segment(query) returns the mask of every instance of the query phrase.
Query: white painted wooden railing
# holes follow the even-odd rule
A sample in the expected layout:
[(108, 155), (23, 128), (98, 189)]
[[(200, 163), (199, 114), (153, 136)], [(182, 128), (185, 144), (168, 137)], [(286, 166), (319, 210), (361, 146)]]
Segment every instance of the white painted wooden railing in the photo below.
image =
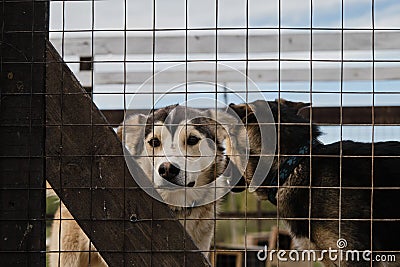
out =
[[(256, 82), (295, 81), (312, 81), (369, 80), (400, 80), (400, 31), (378, 31), (374, 32), (370, 30), (361, 32), (351, 31), (345, 31), (343, 35), (340, 31), (324, 32), (314, 31), (312, 36), (308, 33), (283, 33), (279, 36), (277, 31), (269, 31), (269, 34), (250, 34), (247, 40), (245, 32), (214, 35), (198, 35), (190, 34), (186, 37), (181, 35), (166, 35), (157, 31), (155, 40), (152, 36), (133, 36), (127, 31), (128, 37), (105, 37), (85, 38), (51, 39), (54, 45), (67, 61), (78, 62), (81, 57), (93, 57), (94, 63), (94, 72), (75, 70), (78, 78), (84, 86), (92, 86), (92, 79), (96, 85), (117, 84), (141, 84), (147, 79), (152, 76), (153, 44), (155, 53), (154, 58), (157, 63), (156, 73), (162, 68), (161, 61), (166, 66), (183, 62), (187, 59), (191, 62), (188, 68), (183, 67), (177, 68), (157, 76), (157, 83), (174, 83), (186, 81), (215, 81), (215, 68), (207, 68), (217, 59), (223, 63), (248, 74), (249, 78)], [(244, 82), (243, 78), (230, 68), (218, 68), (217, 78), (219, 83), (227, 83)], [(209, 60), (209, 64), (203, 64), (203, 68), (191, 68), (191, 66), (204, 60)], [(112, 64), (120, 66), (113, 68)], [(121, 67), (125, 63), (125, 70)], [(375, 64), (371, 64), (374, 58)], [(244, 64), (248, 59), (248, 65)]]

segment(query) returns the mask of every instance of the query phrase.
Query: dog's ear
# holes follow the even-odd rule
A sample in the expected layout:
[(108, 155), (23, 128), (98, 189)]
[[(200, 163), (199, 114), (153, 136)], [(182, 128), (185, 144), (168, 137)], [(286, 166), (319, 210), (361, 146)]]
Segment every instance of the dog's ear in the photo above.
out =
[[(246, 152), (242, 151), (246, 149), (241, 147), (244, 146), (242, 143), (246, 143), (246, 138), (241, 138), (241, 136), (246, 134), (245, 129), (241, 121), (241, 118), (239, 114), (233, 113), (231, 108), (231, 112), (227, 111), (219, 110), (207, 110), (207, 117), (213, 119), (218, 123), (217, 134), (218, 138), (225, 141), (226, 147), (226, 157), (228, 162), (227, 167), (225, 171), (226, 176), (237, 179), (237, 177), (241, 177), (239, 181), (231, 190), (231, 191), (236, 193), (244, 191), (247, 187), (245, 178), (241, 176), (244, 171), (245, 166), (241, 166), (243, 165), (241, 157), (244, 157), (245, 153)], [(238, 107), (238, 110), (242, 110), (242, 107)], [(241, 168), (242, 172), (239, 170)]]
[(205, 115), (209, 118), (210, 118), (216, 121), (221, 124), (230, 123), (237, 123), (238, 121), (237, 117), (230, 113), (225, 111), (226, 110), (214, 109), (210, 109), (208, 110), (207, 110)]
[(274, 100), (281, 105), (284, 106), (288, 107), (295, 110), (298, 115), (302, 109), (310, 107), (311, 104), (310, 103), (300, 102), (295, 102), (286, 100), (286, 99), (281, 98), (279, 99)]
[(231, 103), (229, 106), (228, 113), (232, 112), (232, 111), (236, 113), (237, 116), (244, 122), (248, 116), (254, 113), (252, 108), (251, 105), (245, 103), (241, 104), (237, 104)]
[(136, 114), (129, 117), (117, 128), (117, 134), (121, 141), (128, 149), (133, 155), (140, 154), (143, 148), (144, 132), (144, 128), (146, 124), (147, 120), (147, 116), (143, 114)]
[(227, 139), (232, 132), (233, 128), (240, 122), (238, 117), (234, 116), (223, 110), (216, 109), (212, 109), (205, 111), (205, 112), (204, 116), (212, 120), (217, 123), (217, 136), (221, 141)]
[(247, 144), (246, 131), (242, 121), (246, 116), (246, 108), (253, 114), (250, 105), (246, 105), (242, 104), (238, 105), (231, 104), (229, 109), (225, 111), (219, 110), (208, 110), (209, 117), (218, 122), (219, 126), (216, 130), (219, 131), (218, 136), (224, 140), (226, 145), (226, 155), (228, 163), (225, 172), (226, 176), (235, 180), (240, 176), (239, 180), (231, 190), (232, 192), (237, 193), (244, 191), (247, 187), (246, 180), (243, 175), (245, 168), (244, 164), (245, 160), (242, 158), (246, 156), (245, 145)]
[(134, 114), (136, 115), (129, 116), (129, 117), (125, 119), (125, 121), (121, 123), (119, 127), (117, 129), (117, 134), (120, 140), (122, 141), (125, 133), (128, 131), (132, 131), (133, 130), (132, 127), (145, 125), (147, 120), (147, 116), (143, 114)]

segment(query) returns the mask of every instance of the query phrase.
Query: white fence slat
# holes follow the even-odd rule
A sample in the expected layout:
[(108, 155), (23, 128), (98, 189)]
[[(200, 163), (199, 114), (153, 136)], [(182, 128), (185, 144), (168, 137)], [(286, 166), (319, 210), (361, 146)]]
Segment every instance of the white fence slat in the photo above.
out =
[[(372, 73), (372, 68), (352, 67), (354, 68), (345, 68), (343, 72), (343, 80), (348, 81), (352, 81), (373, 80)], [(255, 82), (278, 82), (278, 69), (251, 69), (249, 72), (249, 78)], [(340, 68), (319, 68), (313, 70), (312, 76), (312, 80), (317, 81), (340, 81), (341, 77), (341, 72)], [(94, 78), (95, 84), (99, 85), (112, 84), (124, 84), (124, 72), (105, 72), (103, 73), (95, 73)], [(281, 69), (281, 81), (309, 81), (311, 77), (310, 69)], [(185, 83), (185, 71), (168, 71), (157, 74), (155, 81), (158, 84)], [(394, 80), (399, 79), (400, 67), (375, 67), (375, 80)], [(237, 74), (239, 72), (232, 70), (220, 70), (218, 73), (218, 83), (237, 83), (246, 81), (245, 77)], [(188, 82), (199, 81), (211, 83), (215, 81), (215, 71), (188, 71)], [(151, 71), (139, 71), (135, 72), (126, 72), (126, 84), (142, 84), (153, 75)], [(92, 77), (90, 71), (82, 71), (77, 74), (78, 78), (84, 86), (90, 86)]]
[[(249, 53), (276, 53), (279, 51), (278, 44), (278, 34), (258, 34), (256, 35), (250, 35), (248, 40), (249, 48)], [(124, 45), (124, 38), (120, 36), (108, 37), (94, 37), (94, 44), (93, 49), (95, 55), (113, 55), (124, 54), (125, 50)], [(281, 33), (281, 52), (310, 51), (310, 33)], [(156, 50), (156, 54), (179, 54), (186, 53), (185, 40), (185, 36), (160, 36), (156, 35), (155, 42)], [(372, 31), (354, 32), (356, 31), (344, 31), (344, 50), (372, 50)], [(246, 50), (246, 34), (225, 34), (223, 35), (218, 35), (218, 53), (244, 53)], [(313, 51), (341, 51), (341, 33), (337, 31), (329, 33), (313, 33)], [(188, 53), (207, 53), (215, 54), (215, 35), (198, 35), (188, 34)], [(71, 55), (90, 56), (92, 52), (91, 38), (66, 38), (64, 41), (64, 55)], [(128, 36), (126, 40), (126, 54), (152, 54), (152, 48), (153, 40), (152, 36)], [(374, 46), (376, 50), (391, 49), (399, 49), (400, 45), (400, 31), (376, 31)], [(58, 51), (61, 51), (62, 39), (52, 39), (51, 41)]]

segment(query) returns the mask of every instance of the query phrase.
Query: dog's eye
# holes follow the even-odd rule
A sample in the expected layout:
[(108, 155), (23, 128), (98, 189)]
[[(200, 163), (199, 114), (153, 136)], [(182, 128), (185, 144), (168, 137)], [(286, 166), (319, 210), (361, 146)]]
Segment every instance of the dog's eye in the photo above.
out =
[(200, 138), (190, 135), (192, 136), (189, 136), (187, 140), (187, 144), (192, 146), (193, 145), (197, 144), (199, 142)]
[(161, 141), (157, 138), (153, 138), (148, 141), (148, 142), (150, 146), (155, 147), (159, 147), (161, 145)]

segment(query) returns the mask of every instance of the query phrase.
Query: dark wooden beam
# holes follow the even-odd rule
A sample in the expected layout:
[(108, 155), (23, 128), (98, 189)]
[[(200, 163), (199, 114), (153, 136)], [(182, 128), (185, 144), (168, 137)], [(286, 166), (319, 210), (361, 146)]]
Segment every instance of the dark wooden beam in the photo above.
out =
[[(343, 107), (341, 113), (340, 107), (316, 107), (312, 108), (312, 119), (314, 123), (321, 124), (327, 124), (340, 125), (342, 116), (342, 124), (379, 124), (385, 125), (386, 124), (396, 124), (400, 125), (400, 106), (377, 106), (373, 107), (369, 106), (362, 106), (358, 107)], [(310, 109), (303, 109), (300, 114), (306, 118), (309, 118)], [(372, 112), (374, 109), (374, 121), (373, 119)]]
[[(46, 161), (47, 179), (83, 230), (88, 236), (110, 266), (208, 266), (208, 262), (198, 250), (177, 219), (175, 219), (170, 209), (164, 204), (147, 195), (135, 182), (128, 169), (124, 158), (122, 146), (116, 134), (106, 120), (52, 46), (48, 44), (47, 86), (46, 105), (47, 112), (46, 141)], [(143, 172), (135, 162), (131, 162), (135, 175), (144, 176)]]
[[(121, 124), (124, 118), (124, 114), (125, 114), (123, 110), (102, 110), (102, 112), (106, 118), (109, 124), (115, 127), (116, 127)], [(138, 110), (134, 112), (139, 114), (142, 113)]]
[[(372, 106), (362, 106), (358, 107), (342, 107), (342, 124), (352, 124), (356, 125), (361, 124), (372, 124)], [(313, 107), (312, 112), (313, 122), (317, 124), (328, 125), (340, 125), (340, 107)], [(380, 124), (384, 125), (389, 124), (396, 124), (400, 125), (400, 106), (376, 106), (374, 109), (375, 116), (374, 117), (374, 124)], [(105, 116), (110, 124), (117, 127), (122, 121), (124, 117), (124, 110), (102, 110), (102, 112)], [(304, 118), (309, 118), (310, 110), (309, 108), (305, 108), (300, 113)], [(130, 113), (143, 113), (147, 111), (139, 109), (130, 111)]]
[(45, 128), (44, 124), (45, 114), (44, 96), (45, 88), (45, 50), (48, 33), (48, 1), (3, 1), (0, 5), (1, 30), (0, 53), (0, 73), (1, 77), (0, 88), (0, 229), (0, 250), (1, 266), (45, 266), (46, 262), (45, 210), (44, 155)]

